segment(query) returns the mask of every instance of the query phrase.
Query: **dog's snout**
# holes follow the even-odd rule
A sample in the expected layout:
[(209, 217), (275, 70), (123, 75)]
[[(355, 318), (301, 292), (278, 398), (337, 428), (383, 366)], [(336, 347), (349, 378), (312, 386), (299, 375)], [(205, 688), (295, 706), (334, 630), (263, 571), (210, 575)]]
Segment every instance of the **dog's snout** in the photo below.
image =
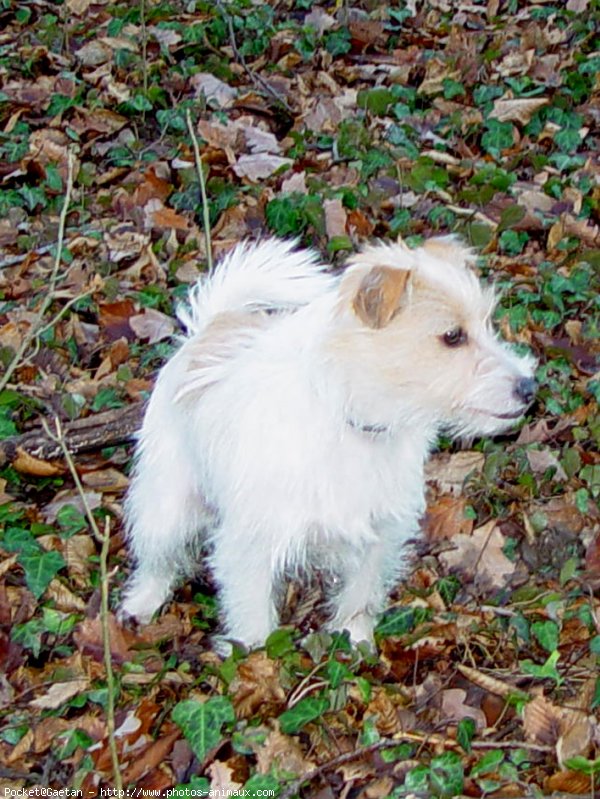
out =
[(517, 381), (514, 388), (514, 393), (517, 398), (526, 404), (530, 404), (533, 400), (536, 394), (538, 386), (536, 381), (532, 378), (521, 377)]

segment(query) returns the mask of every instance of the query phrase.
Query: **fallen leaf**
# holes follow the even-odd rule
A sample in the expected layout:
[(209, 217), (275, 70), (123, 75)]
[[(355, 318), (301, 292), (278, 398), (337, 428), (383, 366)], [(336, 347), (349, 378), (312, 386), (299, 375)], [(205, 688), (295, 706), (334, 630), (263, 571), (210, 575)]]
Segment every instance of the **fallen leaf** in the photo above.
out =
[(211, 780), (210, 785), (211, 795), (224, 796), (236, 795), (243, 784), (234, 780), (232, 774), (232, 769), (225, 763), (216, 759), (208, 768), (207, 771)]
[(549, 100), (546, 98), (528, 98), (506, 99), (501, 99), (495, 100), (493, 109), (487, 118), (495, 118), (501, 121), (516, 121), (524, 125), (528, 123), (535, 112), (540, 108), (548, 104)]
[(46, 461), (38, 458), (25, 451), (21, 447), (17, 447), (17, 454), (12, 463), (13, 468), (20, 473), (41, 477), (49, 477), (64, 474), (66, 466), (58, 461)]
[(237, 96), (237, 91), (232, 87), (222, 81), (210, 73), (197, 73), (189, 78), (189, 82), (193, 90), (196, 97), (204, 95), (207, 101), (223, 108), (231, 106)]
[(427, 481), (435, 482), (442, 493), (457, 495), (461, 493), (465, 479), (472, 473), (481, 472), (485, 463), (485, 457), (483, 453), (466, 451), (452, 454), (446, 454), (434, 455), (425, 467), (425, 476)]
[(65, 682), (61, 682), (53, 684), (46, 693), (30, 702), (30, 706), (34, 707), (39, 710), (57, 709), (74, 697), (86, 690), (89, 686), (89, 680), (85, 678), (80, 678)]
[(548, 469), (552, 468), (555, 470), (553, 479), (558, 480), (567, 480), (567, 476), (556, 455), (548, 448), (542, 448), (537, 450), (527, 449), (527, 459), (532, 470), (535, 475), (540, 475), (545, 473)]
[(148, 344), (153, 344), (164, 339), (172, 337), (175, 331), (175, 323), (172, 318), (153, 308), (145, 308), (143, 313), (129, 317), (129, 325), (139, 339), (148, 339)]
[(471, 718), (475, 723), (477, 729), (482, 731), (486, 726), (486, 717), (482, 710), (466, 704), (467, 691), (457, 688), (446, 689), (442, 693), (442, 704), (441, 711), (444, 719), (453, 724), (457, 723), (466, 718)]
[(452, 540), (453, 549), (440, 554), (439, 559), (444, 565), (446, 569), (457, 571), (481, 588), (488, 589), (497, 589), (505, 586), (508, 578), (514, 573), (516, 565), (505, 556), (502, 550), (505, 545), (505, 539), (498, 527), (496, 520), (492, 520), (473, 531), (472, 535), (457, 534)]
[(245, 154), (240, 156), (233, 168), (234, 172), (240, 177), (248, 178), (252, 182), (257, 182), (270, 176), (281, 168), (292, 166), (293, 162), (291, 159), (267, 153), (257, 153), (255, 154)]
[(554, 705), (545, 696), (537, 696), (525, 705), (523, 712), (523, 730), (527, 740), (534, 743), (549, 745), (554, 745), (558, 739), (561, 719), (560, 709)]
[(257, 770), (258, 774), (281, 773), (290, 773), (299, 778), (314, 768), (314, 762), (306, 759), (296, 738), (285, 735), (276, 728), (270, 731), (265, 741), (255, 748), (255, 752), (257, 759)]
[(252, 652), (247, 659), (239, 664), (237, 673), (230, 685), (233, 705), (237, 716), (241, 718), (250, 718), (260, 707), (263, 717), (273, 712), (282, 705), (285, 699), (285, 693), (280, 683), (279, 665), (276, 661), (270, 660), (264, 652)]
[(86, 473), (82, 478), (82, 482), (87, 486), (100, 492), (122, 493), (127, 487), (130, 480), (121, 472), (113, 468), (107, 468)]
[(467, 500), (463, 496), (442, 495), (433, 502), (429, 503), (422, 523), (422, 528), (425, 536), (430, 540), (434, 541), (453, 538), (457, 534), (471, 535), (473, 528), (473, 519), (467, 518), (465, 514)]
[(337, 199), (325, 200), (323, 204), (325, 216), (326, 235), (330, 238), (345, 236), (347, 233), (346, 227), (347, 223), (347, 218), (346, 211), (341, 200)]

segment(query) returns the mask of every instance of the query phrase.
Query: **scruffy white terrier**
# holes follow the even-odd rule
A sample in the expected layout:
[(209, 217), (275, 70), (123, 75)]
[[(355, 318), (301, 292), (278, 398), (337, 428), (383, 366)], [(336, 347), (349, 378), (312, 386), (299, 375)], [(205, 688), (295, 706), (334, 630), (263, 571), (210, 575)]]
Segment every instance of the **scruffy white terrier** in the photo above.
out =
[(190, 333), (177, 353), (162, 369), (148, 407), (139, 441), (135, 471), (126, 504), (128, 537), (136, 564), (121, 611), (144, 622), (169, 598), (176, 583), (193, 572), (198, 554), (205, 550), (220, 590), (227, 637), (251, 646), (262, 644), (277, 624), (277, 595), (285, 577), (309, 569), (326, 570), (338, 579), (330, 627), (348, 630), (353, 641), (372, 640), (373, 625), (389, 591), (405, 570), (406, 542), (417, 534), (424, 507), (424, 464), (442, 426), (457, 435), (495, 434), (507, 429), (519, 419), (534, 397), (533, 359), (516, 356), (492, 331), (493, 290), (482, 287), (470, 267), (472, 253), (452, 237), (432, 239), (413, 251), (402, 244), (377, 244), (352, 257), (342, 276), (329, 275), (311, 252), (295, 250), (293, 243), (274, 240), (237, 246), (191, 293), (189, 309), (179, 315)]

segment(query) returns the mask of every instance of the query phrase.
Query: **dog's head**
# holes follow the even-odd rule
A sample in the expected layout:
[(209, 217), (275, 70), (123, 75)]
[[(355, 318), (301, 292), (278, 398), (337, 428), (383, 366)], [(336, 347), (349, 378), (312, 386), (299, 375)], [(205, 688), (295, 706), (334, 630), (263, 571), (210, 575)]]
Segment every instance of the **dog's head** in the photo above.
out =
[(340, 310), (346, 321), (344, 332), (336, 341), (337, 354), (351, 371), (351, 389), (356, 407), (355, 414), (371, 423), (420, 419), (450, 426), (457, 433), (470, 435), (497, 433), (511, 426), (525, 411), (535, 395), (534, 358), (517, 356), (507, 344), (499, 340), (491, 324), (496, 296), (491, 288), (482, 286), (471, 268), (473, 253), (453, 237), (429, 239), (422, 247), (412, 250), (401, 244), (371, 246), (352, 258), (341, 282)]

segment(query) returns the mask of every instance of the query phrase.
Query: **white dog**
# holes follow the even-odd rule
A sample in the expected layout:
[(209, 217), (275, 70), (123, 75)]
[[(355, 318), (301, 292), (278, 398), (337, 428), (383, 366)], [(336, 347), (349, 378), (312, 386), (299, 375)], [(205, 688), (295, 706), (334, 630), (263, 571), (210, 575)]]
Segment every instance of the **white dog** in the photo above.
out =
[(140, 437), (135, 472), (126, 504), (128, 537), (136, 564), (121, 611), (144, 622), (169, 598), (176, 583), (193, 572), (199, 553), (205, 550), (219, 587), (228, 638), (259, 646), (277, 625), (277, 592), (286, 576), (314, 568), (332, 573), (340, 586), (333, 598), (332, 629), (347, 629), (354, 641), (371, 640), (374, 621), (404, 569), (406, 541), (417, 535), (424, 506), (424, 464), (442, 426), (457, 435), (496, 434), (512, 426), (534, 397), (533, 359), (516, 356), (492, 331), (493, 291), (482, 287), (469, 266), (472, 254), (452, 237), (432, 239), (414, 251), (401, 244), (371, 246), (351, 258), (342, 276), (329, 275), (311, 252), (293, 250), (293, 243), (275, 240), (240, 245), (223, 260), (214, 273), (191, 291), (189, 310), (179, 315), (190, 333), (177, 353), (162, 369), (148, 407)]

